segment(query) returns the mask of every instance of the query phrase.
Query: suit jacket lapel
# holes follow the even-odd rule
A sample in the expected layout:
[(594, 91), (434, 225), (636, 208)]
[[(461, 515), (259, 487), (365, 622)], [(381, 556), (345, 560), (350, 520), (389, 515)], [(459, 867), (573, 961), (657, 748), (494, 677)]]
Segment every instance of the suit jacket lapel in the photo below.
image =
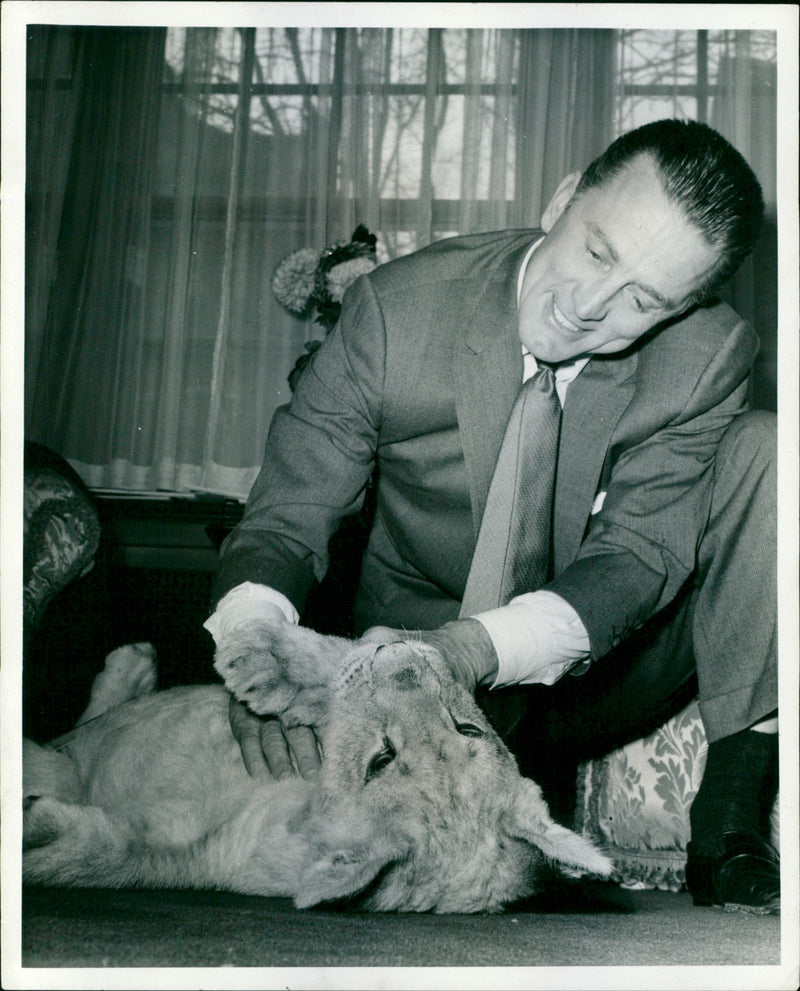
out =
[(569, 387), (562, 422), (553, 522), (554, 566), (556, 575), (574, 560), (584, 536), (612, 433), (634, 394), (634, 374), (638, 356), (634, 353), (621, 359), (592, 359)]
[(511, 410), (522, 381), (522, 352), (518, 334), (516, 288), (519, 265), (530, 244), (530, 239), (511, 253), (498, 268), (477, 303), (471, 320), (455, 353), (454, 366), (457, 414), (463, 447), (472, 504), (474, 529), (477, 535), (495, 465)]

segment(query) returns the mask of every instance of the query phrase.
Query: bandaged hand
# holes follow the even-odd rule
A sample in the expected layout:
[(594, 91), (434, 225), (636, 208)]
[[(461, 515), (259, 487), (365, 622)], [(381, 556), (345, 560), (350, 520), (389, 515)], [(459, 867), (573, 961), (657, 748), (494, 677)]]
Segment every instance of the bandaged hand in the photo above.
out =
[(364, 639), (380, 640), (392, 635), (399, 639), (417, 639), (438, 649), (457, 681), (473, 695), (480, 684), (492, 685), (498, 670), (498, 660), (493, 643), (484, 626), (477, 620), (469, 618), (448, 623), (438, 629), (429, 631), (413, 631), (393, 630), (387, 627), (374, 627), (365, 632)]

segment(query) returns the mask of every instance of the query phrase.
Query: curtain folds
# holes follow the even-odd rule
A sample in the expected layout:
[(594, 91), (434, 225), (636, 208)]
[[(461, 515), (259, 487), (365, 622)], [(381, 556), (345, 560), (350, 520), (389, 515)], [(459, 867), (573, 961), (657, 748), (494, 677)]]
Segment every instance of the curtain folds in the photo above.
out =
[[(291, 251), (346, 240), (361, 221), (377, 234), (382, 261), (451, 234), (534, 225), (563, 175), (586, 165), (614, 137), (617, 33), (603, 30), (299, 29), (121, 29), (35, 26), (29, 32), (25, 432), (65, 456), (94, 488), (213, 492), (244, 498), (260, 466), (266, 432), (275, 408), (290, 398), (287, 376), (308, 339), (322, 337), (321, 327), (283, 311), (270, 292), (275, 266)], [(729, 101), (735, 114), (755, 98), (732, 87)], [(745, 55), (733, 51), (729, 70), (734, 76)]]
[[(29, 270), (27, 295), (37, 303), (26, 324), (26, 389), (30, 397), (29, 437), (50, 445), (76, 462), (112, 466), (120, 450), (133, 465), (144, 457), (152, 427), (140, 402), (143, 377), (150, 374), (143, 348), (142, 303), (149, 236), (149, 211), (155, 160), (164, 30), (132, 29), (110, 32), (78, 27), (73, 34), (73, 58), (61, 68), (71, 69), (72, 100), (67, 102), (67, 134), (59, 131), (60, 109), (64, 107), (63, 77), (49, 79), (38, 96), (44, 106), (42, 140), (28, 161), (28, 215), (42, 219), (41, 225), (27, 227), (29, 254), (53, 259), (52, 264)], [(61, 142), (67, 143), (68, 155), (59, 176), (46, 163), (52, 146), (58, 159), (65, 154)], [(46, 172), (51, 188), (37, 184), (42, 170)]]
[(778, 277), (777, 158), (777, 65), (754, 56), (751, 50), (751, 31), (731, 32), (718, 69), (718, 94), (713, 104), (709, 123), (743, 153), (761, 182), (765, 201), (764, 228), (753, 252), (722, 293), (740, 315), (751, 322), (761, 336), (761, 346), (753, 374), (753, 402), (757, 407), (775, 410), (777, 406), (778, 320)]

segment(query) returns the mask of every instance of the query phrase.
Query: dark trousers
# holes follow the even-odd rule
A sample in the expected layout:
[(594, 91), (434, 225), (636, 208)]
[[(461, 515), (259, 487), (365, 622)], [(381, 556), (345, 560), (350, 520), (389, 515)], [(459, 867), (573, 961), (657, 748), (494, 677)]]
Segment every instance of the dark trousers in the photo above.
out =
[(741, 415), (728, 429), (716, 457), (714, 487), (707, 526), (698, 536), (698, 566), (695, 574), (672, 603), (616, 649), (594, 663), (585, 675), (564, 677), (552, 687), (537, 685), (492, 692), (482, 702), (520, 764), (523, 772), (540, 783), (551, 803), (559, 804), (558, 790), (572, 791), (576, 763), (603, 754), (650, 733), (697, 696), (709, 742), (728, 736), (762, 720), (777, 710), (776, 417), (771, 413), (754, 412)]

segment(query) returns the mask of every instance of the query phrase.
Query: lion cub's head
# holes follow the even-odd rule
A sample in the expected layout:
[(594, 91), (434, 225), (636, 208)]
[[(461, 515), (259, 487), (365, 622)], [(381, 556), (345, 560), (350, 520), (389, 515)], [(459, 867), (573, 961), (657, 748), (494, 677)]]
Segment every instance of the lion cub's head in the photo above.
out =
[[(609, 861), (581, 837), (552, 821), (537, 784), (520, 776), (515, 761), (468, 692), (455, 681), (436, 649), (413, 640), (387, 643), (334, 641), (297, 629), (292, 661), (316, 641), (327, 657), (323, 670), (330, 673), (313, 687), (318, 729), (324, 750), (321, 785), (313, 802), (313, 813), (291, 827), (307, 833), (312, 853), (295, 901), (302, 907), (364, 893), (364, 907), (376, 910), (459, 912), (494, 911), (537, 890), (537, 877), (546, 861), (565, 865), (570, 872), (610, 873)], [(266, 711), (254, 701), (253, 681), (248, 696), (255, 709)], [(272, 643), (273, 656), (282, 649)]]
[(322, 736), (325, 750), (323, 785), (313, 827), (320, 857), (306, 873), (298, 904), (310, 905), (346, 893), (338, 885), (357, 891), (377, 877), (365, 902), (370, 909), (452, 912), (493, 911), (536, 890), (537, 875), (546, 858), (605, 875), (609, 863), (582, 838), (553, 823), (536, 783), (520, 777), (514, 760), (468, 692), (455, 682), (436, 649), (417, 643), (404, 642), (364, 646), (355, 649), (332, 686), (329, 719)]

